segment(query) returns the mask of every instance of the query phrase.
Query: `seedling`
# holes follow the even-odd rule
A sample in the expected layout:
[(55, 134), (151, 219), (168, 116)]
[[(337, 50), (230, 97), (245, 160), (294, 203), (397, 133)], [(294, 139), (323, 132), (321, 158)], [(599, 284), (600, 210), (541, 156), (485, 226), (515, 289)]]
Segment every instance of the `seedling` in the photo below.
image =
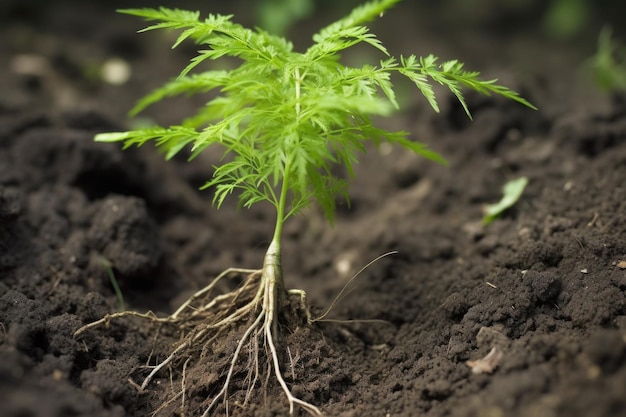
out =
[[(133, 115), (166, 97), (213, 92), (207, 104), (177, 126), (149, 128), (97, 135), (96, 140), (104, 142), (122, 141), (125, 147), (153, 142), (169, 159), (184, 151), (193, 159), (212, 145), (223, 148), (223, 158), (214, 168), (213, 176), (202, 188), (212, 190), (217, 208), (235, 191), (243, 208), (263, 202), (268, 203), (275, 209), (274, 231), (261, 270), (232, 269), (224, 272), (206, 287), (194, 295), (169, 317), (157, 318), (150, 314), (126, 313), (177, 326), (181, 333), (181, 340), (170, 355), (155, 367), (141, 385), (144, 389), (160, 369), (174, 365), (182, 369), (183, 381), (189, 358), (197, 360), (218, 341), (235, 332), (238, 339), (217, 394), (206, 400), (203, 416), (208, 415), (221, 403), (228, 414), (231, 383), (243, 351), (248, 350), (247, 388), (239, 391), (239, 403), (245, 406), (254, 388), (273, 374), (288, 399), (290, 414), (296, 405), (314, 416), (322, 414), (316, 406), (293, 395), (282, 374), (281, 359), (288, 351), (277, 344), (280, 323), (284, 327), (313, 322), (306, 305), (304, 291), (286, 289), (281, 266), (281, 238), (285, 221), (315, 201), (332, 223), (337, 196), (347, 198), (347, 180), (336, 174), (335, 166), (343, 167), (350, 177), (367, 140), (377, 144), (386, 141), (435, 161), (444, 162), (442, 157), (419, 142), (411, 140), (406, 132), (384, 130), (374, 125), (371, 116), (388, 116), (398, 107), (391, 78), (396, 73), (409, 78), (436, 112), (439, 108), (432, 85), (438, 83), (448, 88), (470, 115), (462, 93), (463, 86), (485, 94), (497, 94), (531, 107), (530, 103), (508, 88), (496, 84), (496, 80), (481, 81), (478, 72), (465, 71), (462, 63), (455, 60), (439, 63), (437, 57), (393, 56), (364, 24), (380, 16), (400, 0), (377, 0), (362, 5), (314, 35), (312, 46), (302, 53), (296, 52), (289, 41), (259, 29), (251, 30), (232, 22), (230, 16), (212, 14), (201, 20), (197, 12), (172, 9), (127, 9), (120, 12), (158, 22), (143, 30), (182, 29), (173, 47), (190, 38), (203, 47), (178, 77), (142, 99), (133, 110)], [(384, 57), (378, 64), (352, 67), (340, 63), (339, 53), (358, 44), (367, 44)], [(235, 292), (213, 295), (218, 281), (233, 274), (245, 277)], [(202, 62), (236, 57), (236, 68), (194, 72)], [(188, 389), (184, 386), (177, 395), (184, 409)], [(82, 329), (110, 320), (120, 314), (105, 318)]]
[(113, 288), (116, 295), (118, 307), (118, 311), (121, 312), (125, 311), (125, 304), (122, 292), (115, 276), (112, 263), (106, 258), (102, 257), (100, 260), (102, 265), (105, 269), (109, 278), (111, 285)]
[(518, 202), (528, 182), (527, 177), (521, 177), (517, 179), (508, 181), (503, 187), (503, 197), (499, 202), (485, 206), (484, 210), (483, 225), (487, 225), (500, 216), (504, 212)]
[(626, 47), (617, 40), (612, 39), (611, 28), (604, 27), (599, 36), (597, 52), (591, 59), (591, 68), (597, 85), (602, 91), (613, 92), (626, 91)]

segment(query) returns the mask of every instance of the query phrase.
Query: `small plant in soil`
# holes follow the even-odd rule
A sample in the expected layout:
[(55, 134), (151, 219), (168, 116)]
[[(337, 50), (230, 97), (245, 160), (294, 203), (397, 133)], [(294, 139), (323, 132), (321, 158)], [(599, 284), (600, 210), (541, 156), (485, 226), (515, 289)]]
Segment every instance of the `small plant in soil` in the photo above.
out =
[(623, 43), (613, 39), (610, 27), (604, 27), (599, 36), (596, 54), (590, 59), (592, 74), (595, 78), (596, 84), (601, 90), (609, 92), (622, 92), (626, 91), (626, 48)]
[[(213, 360), (218, 343), (233, 334), (237, 335), (221, 375), (212, 382), (219, 388), (202, 402), (200, 414), (207, 416), (222, 405), (227, 415), (232, 404), (246, 406), (255, 388), (264, 387), (274, 378), (286, 396), (291, 414), (298, 407), (313, 415), (322, 414), (316, 406), (293, 395), (281, 369), (287, 350), (280, 345), (281, 329), (312, 323), (303, 291), (286, 288), (281, 267), (281, 238), (285, 222), (311, 204), (316, 202), (332, 223), (337, 196), (347, 198), (347, 180), (336, 174), (336, 166), (342, 167), (350, 176), (367, 141), (388, 142), (435, 161), (444, 162), (442, 157), (422, 144), (410, 139), (407, 132), (389, 131), (375, 126), (372, 116), (388, 116), (398, 107), (391, 78), (396, 73), (409, 78), (436, 112), (438, 107), (432, 84), (440, 84), (448, 88), (470, 115), (462, 93), (464, 87), (486, 94), (496, 94), (533, 107), (514, 91), (496, 84), (496, 80), (480, 80), (479, 73), (464, 70), (463, 64), (455, 60), (440, 63), (435, 56), (392, 56), (365, 24), (378, 17), (400, 0), (379, 0), (365, 4), (315, 34), (312, 45), (303, 53), (295, 52), (290, 42), (259, 29), (251, 30), (231, 21), (231, 16), (213, 15), (200, 19), (198, 13), (174, 9), (128, 9), (121, 12), (158, 22), (143, 30), (182, 29), (174, 46), (190, 38), (203, 48), (178, 77), (142, 99), (131, 112), (135, 113), (167, 97), (211, 92), (209, 102), (177, 126), (149, 128), (97, 135), (96, 140), (105, 142), (120, 141), (127, 147), (152, 142), (170, 159), (185, 149), (193, 159), (212, 145), (223, 148), (223, 157), (204, 187), (214, 191), (214, 204), (219, 208), (230, 193), (236, 193), (243, 208), (264, 202), (275, 208), (274, 232), (260, 270), (229, 269), (191, 297), (170, 316), (159, 319), (150, 313), (123, 312), (111, 315), (84, 327), (79, 332), (123, 315), (133, 315), (174, 326), (180, 338), (168, 357), (154, 366), (141, 385), (144, 389), (160, 370), (175, 368), (182, 374), (182, 388), (164, 406), (179, 400), (185, 415), (193, 414), (189, 399), (193, 394), (184, 382), (189, 364)], [(367, 44), (383, 57), (377, 64), (354, 67), (343, 65), (339, 59), (339, 53), (358, 44)], [(235, 57), (236, 67), (229, 69), (198, 71), (199, 63)], [(216, 294), (216, 285), (231, 274), (243, 277), (243, 282), (235, 291)], [(244, 383), (234, 388), (233, 380), (242, 376)]]

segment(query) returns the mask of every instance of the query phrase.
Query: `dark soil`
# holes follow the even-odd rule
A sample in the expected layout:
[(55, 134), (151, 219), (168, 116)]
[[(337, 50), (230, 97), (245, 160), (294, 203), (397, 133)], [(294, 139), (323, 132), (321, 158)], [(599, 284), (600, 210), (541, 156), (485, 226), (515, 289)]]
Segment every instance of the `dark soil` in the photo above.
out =
[[(625, 13), (598, 9), (583, 32), (565, 42), (546, 37), (536, 22), (540, 7), (525, 13), (498, 7), (459, 18), (445, 10), (449, 2), (423, 9), (405, 3), (384, 18), (377, 30), (394, 52), (432, 53), (458, 59), (516, 89), (541, 109), (535, 112), (517, 104), (470, 94), (468, 100), (475, 119), (470, 124), (448, 94), (442, 93), (442, 114), (434, 114), (417, 95), (406, 98), (405, 110), (384, 126), (408, 130), (449, 159), (449, 167), (439, 166), (396, 149), (364, 156), (351, 189), (352, 207), (341, 206), (335, 227), (331, 229), (316, 209), (288, 223), (283, 246), (286, 284), (306, 290), (314, 312), (322, 312), (355, 271), (385, 251), (399, 251), (365, 270), (330, 315), (339, 321), (288, 329), (281, 340), (281, 355), (291, 355), (293, 366), (283, 365), (285, 376), (295, 394), (333, 416), (617, 417), (626, 415), (626, 97), (600, 94), (579, 70), (594, 48), (599, 25)], [(134, 7), (147, 2), (121, 5), (104, 2), (41, 2), (6, 0), (0, 8), (0, 74), (0, 405), (2, 416), (149, 416), (181, 385), (179, 371), (164, 372), (142, 393), (134, 385), (147, 373), (146, 366), (165, 356), (173, 341), (166, 337), (157, 344), (145, 320), (123, 318), (74, 338), (76, 329), (117, 310), (118, 304), (103, 258), (110, 262), (129, 309), (167, 314), (226, 267), (259, 268), (272, 230), (272, 213), (264, 207), (237, 212), (234, 200), (218, 212), (211, 207), (211, 193), (195, 191), (209, 177), (213, 154), (188, 164), (183, 160), (167, 163), (149, 147), (121, 152), (119, 146), (93, 143), (93, 133), (127, 128), (125, 114), (138, 97), (177, 73), (194, 51), (191, 45), (169, 53), (170, 38), (160, 34), (134, 35), (142, 22), (113, 13), (115, 7)], [(505, 181), (526, 175), (530, 183), (517, 205), (486, 228), (480, 224), (483, 205), (498, 201)], [(247, 409), (231, 406), (231, 416), (287, 415), (287, 402), (276, 383), (269, 382), (265, 396), (261, 386)], [(190, 365), (187, 377), (200, 387), (188, 401), (203, 401), (218, 389), (219, 366), (227, 352)], [(121, 87), (103, 82), (95, 70), (113, 56), (127, 60), (134, 72)], [(164, 125), (177, 121), (194, 103), (176, 100), (146, 113)], [(483, 358), (495, 347), (502, 357), (491, 373), (473, 373), (467, 362)], [(295, 37), (307, 40), (314, 27), (338, 16), (329, 11), (299, 26)], [(209, 10), (207, 3), (180, 2), (177, 7)], [(159, 414), (177, 415), (176, 403)], [(225, 350), (236, 342), (224, 340)]]

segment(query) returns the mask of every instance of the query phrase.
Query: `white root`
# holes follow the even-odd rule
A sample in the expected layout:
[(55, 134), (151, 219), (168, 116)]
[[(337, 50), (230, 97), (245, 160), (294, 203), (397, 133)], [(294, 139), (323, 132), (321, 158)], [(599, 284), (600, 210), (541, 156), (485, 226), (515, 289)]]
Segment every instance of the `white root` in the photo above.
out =
[[(204, 345), (201, 352), (213, 341), (220, 337), (222, 332), (253, 315), (253, 321), (244, 331), (230, 359), (224, 382), (201, 416), (208, 417), (221, 400), (227, 416), (229, 412), (229, 389), (244, 348), (248, 345), (249, 351), (247, 385), (243, 405), (246, 405), (260, 376), (259, 357), (261, 353), (259, 349), (261, 338), (267, 353), (267, 379), (273, 373), (288, 401), (290, 416), (298, 406), (313, 416), (322, 416), (321, 412), (316, 406), (294, 396), (282, 375), (275, 338), (278, 333), (278, 308), (283, 292), (280, 266), (277, 254), (269, 252), (262, 270), (241, 269), (231, 268), (221, 273), (208, 285), (191, 296), (170, 316), (159, 318), (153, 312), (139, 313), (130, 311), (111, 314), (99, 320), (82, 327), (75, 332), (75, 337), (92, 328), (102, 325), (108, 325), (111, 320), (126, 316), (139, 317), (156, 323), (175, 325), (183, 334), (183, 338), (173, 351), (163, 360), (151, 368), (150, 372), (139, 386), (140, 391), (146, 389), (158, 373), (174, 363), (183, 363), (182, 389), (156, 410), (155, 415), (164, 409), (174, 401), (180, 399), (183, 411), (188, 402), (186, 396), (186, 385), (188, 366), (193, 357), (189, 350), (195, 349), (199, 344)], [(234, 274), (249, 276), (239, 288), (229, 293), (215, 296), (207, 300), (220, 280)], [(305, 293), (300, 290), (288, 290), (286, 294), (299, 296), (304, 315), (310, 322), (310, 315), (305, 304)], [(235, 308), (236, 303), (244, 301), (242, 306)]]

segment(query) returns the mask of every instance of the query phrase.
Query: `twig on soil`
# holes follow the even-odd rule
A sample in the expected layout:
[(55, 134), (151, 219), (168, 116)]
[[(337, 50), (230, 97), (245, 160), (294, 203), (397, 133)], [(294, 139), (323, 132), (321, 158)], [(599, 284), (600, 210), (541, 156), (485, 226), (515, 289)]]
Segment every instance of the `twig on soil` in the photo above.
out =
[(186, 383), (187, 371), (187, 367), (191, 359), (191, 357), (189, 357), (185, 362), (183, 365), (182, 375), (181, 382), (181, 410), (185, 411), (185, 391)]
[[(309, 320), (310, 323), (323, 321), (328, 322), (334, 322), (338, 320), (331, 320), (326, 318), (331, 311), (336, 305), (345, 295), (347, 289), (352, 282), (364, 271), (372, 265), (385, 257), (393, 255), (398, 253), (398, 251), (389, 251), (375, 258), (364, 266), (346, 282), (346, 283), (335, 297), (329, 306), (319, 317)], [(380, 320), (360, 320), (358, 321), (373, 322), (377, 322)]]

